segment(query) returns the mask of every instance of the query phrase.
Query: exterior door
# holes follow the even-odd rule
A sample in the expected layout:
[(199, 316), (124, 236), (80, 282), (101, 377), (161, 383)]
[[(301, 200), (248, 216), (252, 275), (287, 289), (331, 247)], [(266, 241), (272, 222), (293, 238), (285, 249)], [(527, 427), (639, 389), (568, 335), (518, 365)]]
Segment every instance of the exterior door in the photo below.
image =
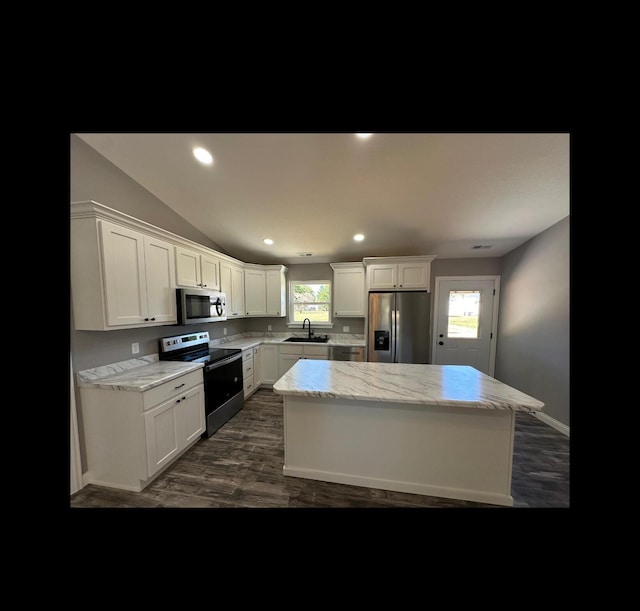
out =
[(497, 320), (499, 289), (499, 276), (476, 276), (474, 277), (436, 277), (435, 289), (434, 330), (432, 352), (434, 364), (469, 365), (493, 377), (495, 363), (495, 350), (497, 339)]

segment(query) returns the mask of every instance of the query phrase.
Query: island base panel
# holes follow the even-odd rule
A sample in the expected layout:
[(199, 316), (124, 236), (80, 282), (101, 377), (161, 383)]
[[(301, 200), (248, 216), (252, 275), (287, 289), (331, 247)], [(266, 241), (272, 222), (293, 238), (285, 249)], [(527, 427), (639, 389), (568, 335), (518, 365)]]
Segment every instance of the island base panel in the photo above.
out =
[(285, 438), (284, 475), (382, 489), (507, 506), (512, 506), (511, 483), (515, 414), (510, 410), (496, 410), (390, 403), (309, 397), (284, 395), (284, 432)]

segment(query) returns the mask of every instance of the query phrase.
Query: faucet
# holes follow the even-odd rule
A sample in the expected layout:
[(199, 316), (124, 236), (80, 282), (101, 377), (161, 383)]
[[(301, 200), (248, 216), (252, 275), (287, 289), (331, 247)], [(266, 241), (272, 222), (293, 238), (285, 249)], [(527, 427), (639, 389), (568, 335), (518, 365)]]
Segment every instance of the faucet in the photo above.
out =
[(305, 318), (303, 322), (302, 328), (304, 331), (305, 325), (305, 324), (308, 320), (309, 323), (308, 336), (309, 339), (311, 339), (312, 333), (311, 326), (311, 322), (309, 318)]

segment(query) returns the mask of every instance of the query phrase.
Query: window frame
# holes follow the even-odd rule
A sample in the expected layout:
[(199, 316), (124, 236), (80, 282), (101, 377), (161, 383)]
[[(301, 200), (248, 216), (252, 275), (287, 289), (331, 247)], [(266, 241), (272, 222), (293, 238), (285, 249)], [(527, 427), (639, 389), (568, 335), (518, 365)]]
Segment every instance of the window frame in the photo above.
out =
[(329, 286), (330, 299), (328, 303), (329, 307), (328, 312), (329, 318), (328, 322), (324, 322), (312, 321), (312, 328), (333, 328), (334, 324), (332, 315), (333, 289), (332, 281), (328, 279), (318, 280), (288, 280), (287, 323), (288, 328), (297, 328), (301, 329), (303, 322), (294, 321), (294, 285), (324, 284)]

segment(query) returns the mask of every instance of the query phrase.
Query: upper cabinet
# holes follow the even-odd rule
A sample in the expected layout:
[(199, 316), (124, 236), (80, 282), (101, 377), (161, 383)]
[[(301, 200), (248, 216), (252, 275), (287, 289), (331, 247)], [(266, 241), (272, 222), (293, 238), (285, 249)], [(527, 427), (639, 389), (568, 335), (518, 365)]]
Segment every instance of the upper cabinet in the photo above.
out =
[(245, 300), (245, 312), (246, 316), (266, 316), (266, 272), (262, 269), (257, 269), (253, 267), (245, 267), (244, 272)]
[(212, 256), (194, 251), (180, 246), (176, 246), (176, 285), (179, 287), (193, 287), (211, 290), (220, 290), (220, 281), (219, 260)]
[(284, 317), (286, 313), (286, 266), (268, 266), (247, 264), (244, 266), (245, 316), (255, 316)]
[(176, 323), (174, 245), (157, 238), (112, 222), (94, 217), (72, 219), (70, 234), (72, 301), (73, 305), (75, 328), (81, 330), (106, 330)]
[(266, 266), (266, 315), (272, 317), (285, 317), (287, 305), (286, 298), (286, 276), (287, 268), (278, 264), (277, 266)]
[(244, 271), (241, 265), (232, 263), (225, 260), (221, 260), (220, 265), (221, 291), (226, 294), (227, 312), (227, 318), (237, 318), (246, 316), (245, 311), (245, 296)]
[(431, 262), (436, 256), (408, 256), (406, 257), (371, 257), (363, 259), (366, 270), (366, 283), (368, 291), (375, 290), (430, 290), (430, 270)]
[(334, 316), (339, 317), (365, 317), (365, 273), (363, 263), (359, 262), (354, 263), (332, 263), (333, 273), (333, 306)]

